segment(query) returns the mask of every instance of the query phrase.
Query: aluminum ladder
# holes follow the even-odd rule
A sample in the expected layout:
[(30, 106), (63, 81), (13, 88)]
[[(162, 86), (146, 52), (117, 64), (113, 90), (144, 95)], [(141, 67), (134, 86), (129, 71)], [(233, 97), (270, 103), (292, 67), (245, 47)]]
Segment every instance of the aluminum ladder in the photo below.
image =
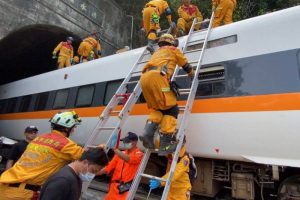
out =
[[(166, 182), (162, 196), (161, 200), (166, 200), (167, 198), (170, 186), (174, 173), (177, 163), (185, 134), (188, 126), (187, 120), (189, 117), (195, 97), (198, 86), (199, 80), (198, 82), (198, 77), (200, 72), (202, 59), (203, 59), (204, 53), (208, 40), (209, 35), (211, 30), (212, 22), (214, 16), (214, 12), (212, 12), (209, 25), (206, 31), (205, 39), (200, 41), (200, 44), (202, 44), (202, 48), (198, 50), (194, 50), (186, 51), (189, 44), (189, 40), (195, 31), (194, 30), (195, 25), (203, 23), (204, 22), (197, 22), (196, 18), (194, 20), (186, 40), (183, 49), (183, 54), (190, 53), (196, 51), (200, 51), (200, 56), (198, 60), (193, 63), (197, 63), (195, 70), (195, 74), (193, 78), (192, 83), (190, 88), (183, 89), (179, 89), (179, 93), (182, 94), (188, 95), (188, 98), (186, 102), (185, 106), (179, 106), (179, 111), (183, 112), (182, 118), (178, 124), (179, 125), (178, 130), (176, 137), (178, 143), (176, 149), (174, 153), (173, 159), (167, 179), (163, 179), (159, 177), (154, 176), (147, 174), (143, 174), (146, 167), (151, 154), (153, 151), (147, 149), (145, 153), (134, 180), (128, 195), (127, 200), (133, 200), (138, 188), (141, 178), (144, 177), (151, 179), (155, 179), (157, 180)], [(177, 66), (170, 81), (174, 81), (178, 78), (182, 78), (189, 76), (187, 74), (179, 75), (180, 68)]]

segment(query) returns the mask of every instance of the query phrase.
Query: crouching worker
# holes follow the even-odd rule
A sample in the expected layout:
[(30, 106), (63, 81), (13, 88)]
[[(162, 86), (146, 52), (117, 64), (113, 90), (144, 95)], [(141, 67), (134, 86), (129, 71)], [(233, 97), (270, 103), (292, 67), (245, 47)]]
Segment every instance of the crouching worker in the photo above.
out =
[(142, 91), (148, 107), (151, 111), (142, 136), (140, 138), (145, 148), (154, 149), (153, 136), (160, 124), (160, 144), (159, 155), (166, 155), (175, 151), (176, 147), (176, 143), (174, 140), (176, 134), (177, 118), (179, 111), (175, 92), (170, 88), (170, 79), (177, 65), (181, 66), (186, 73), (190, 76), (193, 76), (194, 72), (192, 67), (188, 62), (186, 58), (183, 54), (176, 46), (174, 37), (169, 34), (163, 34), (158, 41), (159, 48), (151, 57), (148, 63), (144, 67), (142, 71), (141, 84)]
[(128, 135), (121, 140), (124, 144), (125, 152), (118, 149), (114, 149), (115, 154), (113, 158), (106, 167), (101, 170), (97, 175), (108, 174), (113, 173), (112, 176), (109, 188), (109, 192), (105, 198), (105, 200), (124, 200), (126, 199), (133, 180), (137, 171), (144, 154), (139, 149), (137, 146), (138, 138), (136, 134), (128, 131)]
[(43, 186), (41, 192), (40, 196), (40, 200), (79, 200), (80, 198), (82, 186), (82, 182), (90, 182), (94, 178), (96, 173), (97, 173), (108, 163), (108, 159), (105, 151), (101, 148), (90, 148), (88, 151), (84, 152), (80, 159), (73, 162), (66, 166), (60, 170), (55, 174), (49, 178)]
[[(167, 200), (189, 200), (190, 198), (190, 192), (192, 187), (189, 175), (190, 173), (190, 161), (191, 163), (189, 156), (186, 152), (186, 150), (184, 146), (185, 142), (185, 138), (181, 149), (176, 167), (174, 172), (169, 191), (168, 195)], [(165, 182), (161, 182), (157, 180), (151, 178), (149, 186), (151, 190), (155, 189), (161, 186), (165, 186)], [(167, 179), (169, 175), (169, 173), (173, 158), (174, 154), (169, 154), (168, 156), (168, 160), (167, 173), (161, 178), (166, 179)]]
[(33, 200), (38, 198), (38, 192), (47, 179), (67, 164), (67, 163), (80, 158), (84, 150), (74, 142), (68, 138), (75, 130), (77, 125), (79, 125), (81, 121), (77, 114), (73, 111), (66, 111), (64, 112), (60, 112), (54, 115), (50, 120), (52, 131), (52, 133), (42, 134), (29, 143), (25, 151), (15, 165), (3, 173), (0, 178), (0, 200)]

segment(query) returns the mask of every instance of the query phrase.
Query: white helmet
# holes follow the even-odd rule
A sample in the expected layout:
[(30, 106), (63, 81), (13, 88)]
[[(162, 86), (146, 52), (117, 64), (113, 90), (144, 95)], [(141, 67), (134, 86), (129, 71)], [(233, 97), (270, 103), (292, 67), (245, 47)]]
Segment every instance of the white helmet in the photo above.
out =
[(50, 120), (51, 124), (57, 125), (68, 128), (72, 128), (73, 126), (78, 125), (81, 123), (81, 120), (75, 111), (65, 111), (63, 112), (59, 112), (53, 116)]

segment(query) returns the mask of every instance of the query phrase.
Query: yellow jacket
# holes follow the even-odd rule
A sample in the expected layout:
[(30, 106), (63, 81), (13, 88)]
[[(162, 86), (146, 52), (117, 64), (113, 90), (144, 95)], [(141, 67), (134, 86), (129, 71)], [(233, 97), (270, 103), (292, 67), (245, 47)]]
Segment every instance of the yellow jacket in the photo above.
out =
[[(91, 54), (89, 53), (95, 49), (98, 51), (101, 51), (101, 46), (99, 42), (95, 39), (92, 37), (88, 37), (84, 39), (81, 43), (78, 49), (78, 54), (81, 56), (87, 57)], [(95, 53), (97, 53), (96, 51)]]
[[(167, 2), (168, 1), (162, 0), (152, 0), (148, 2), (145, 6), (146, 7), (150, 7), (152, 6), (157, 8), (159, 13), (159, 15), (160, 15), (165, 12), (166, 9), (170, 7), (169, 6)], [(172, 19), (171, 21), (171, 15), (167, 15), (166, 17), (169, 23), (171, 23)]]
[(0, 183), (25, 183), (35, 185), (42, 185), (48, 178), (50, 176), (56, 172), (68, 163), (72, 161), (80, 158), (84, 150), (70, 139), (66, 137), (60, 132), (54, 130), (52, 133), (46, 134), (39, 136), (29, 143), (25, 151), (21, 157), (14, 166), (3, 173), (0, 178)]
[(194, 19), (192, 18), (198, 17), (196, 18), (201, 18), (200, 22), (201, 20), (202, 22), (203, 18), (202, 15), (197, 6), (191, 4), (187, 7), (183, 5), (178, 8), (178, 13), (179, 17), (184, 19), (184, 20), (188, 22), (192, 20)]
[[(173, 177), (170, 187), (170, 191), (177, 191), (173, 189), (183, 189), (190, 191), (192, 186), (191, 185), (189, 178), (189, 166), (190, 160), (188, 156), (189, 155), (185, 155), (185, 147), (182, 147), (179, 157), (179, 161), (176, 166)], [(168, 177), (172, 161), (173, 154), (172, 157), (168, 159), (167, 173), (161, 178), (166, 179)], [(165, 186), (165, 182), (161, 182), (161, 186)]]
[[(216, 7), (217, 5), (221, 3), (221, 1), (228, 1), (228, 0), (212, 0), (212, 5)], [(237, 0), (229, 0), (230, 1), (232, 1), (234, 5), (234, 9), (235, 8), (237, 4)]]
[(187, 60), (183, 53), (177, 48), (173, 46), (162, 46), (164, 47), (160, 47), (151, 57), (148, 63), (144, 66), (143, 71), (143, 73), (146, 72), (149, 68), (154, 67), (154, 66), (158, 68), (157, 70), (161, 71), (162, 68), (165, 64), (167, 67), (167, 78), (171, 78), (170, 77), (173, 73), (177, 64), (180, 66), (184, 66), (187, 62)]
[(68, 42), (60, 42), (54, 50), (54, 51), (52, 52), (56, 54), (59, 50), (59, 56), (65, 56), (63, 57), (73, 58), (73, 49), (72, 45), (67, 43)]

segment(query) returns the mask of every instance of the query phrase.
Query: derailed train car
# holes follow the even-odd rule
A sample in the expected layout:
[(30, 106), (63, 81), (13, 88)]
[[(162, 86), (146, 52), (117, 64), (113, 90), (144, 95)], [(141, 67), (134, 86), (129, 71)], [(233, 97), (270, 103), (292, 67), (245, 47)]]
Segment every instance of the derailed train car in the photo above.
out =
[[(205, 196), (214, 196), (224, 186), (230, 186), (233, 197), (243, 199), (255, 199), (255, 189), (263, 189), (267, 186), (273, 188), (273, 193), (278, 195), (278, 199), (291, 199), (299, 198), (300, 172), (300, 133), (300, 62), (300, 14), (300, 6), (292, 8), (256, 17), (213, 29), (209, 38), (208, 48), (205, 52), (202, 68), (199, 77), (199, 86), (189, 122), (189, 128), (187, 136), (187, 150), (195, 156), (199, 176), (194, 185), (193, 192)], [(59, 110), (75, 109), (82, 118), (83, 122), (72, 139), (79, 143), (84, 144), (98, 121), (99, 115), (144, 49), (141, 48), (71, 67), (46, 73), (0, 86), (0, 135), (15, 139), (21, 139), (24, 127), (31, 124), (37, 125), (41, 133), (50, 131), (49, 118)], [(123, 130), (123, 133), (129, 130), (141, 134), (147, 117), (148, 111), (146, 104), (137, 102)], [(193, 35), (187, 56), (191, 63), (200, 55), (195, 49), (199, 49), (198, 41), (202, 39), (205, 35), (203, 31), (198, 31)], [(180, 80), (179, 85), (183, 87), (190, 84), (190, 80)], [(99, 143), (107, 141), (108, 135), (103, 134), (98, 139)], [(186, 97), (181, 95), (179, 103), (184, 103)], [(181, 37), (180, 41), (181, 47), (187, 37)]]

